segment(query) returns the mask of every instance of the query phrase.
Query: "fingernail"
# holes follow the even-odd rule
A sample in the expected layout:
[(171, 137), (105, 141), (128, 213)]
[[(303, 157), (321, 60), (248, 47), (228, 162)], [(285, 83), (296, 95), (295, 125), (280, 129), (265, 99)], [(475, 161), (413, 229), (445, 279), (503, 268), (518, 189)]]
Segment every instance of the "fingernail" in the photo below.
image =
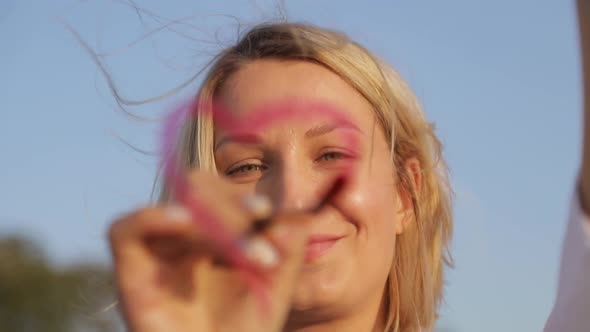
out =
[(272, 211), (272, 205), (270, 200), (268, 197), (261, 195), (248, 195), (243, 200), (244, 207), (255, 216), (256, 219), (262, 219), (266, 218), (270, 216)]
[(174, 205), (169, 205), (165, 207), (165, 213), (168, 218), (170, 221), (186, 223), (191, 221), (192, 220), (192, 216), (189, 210), (182, 206), (177, 204), (172, 204)]
[(279, 256), (277, 251), (271, 243), (267, 240), (261, 237), (254, 237), (249, 240), (246, 246), (245, 250), (246, 256), (256, 263), (264, 267), (269, 268), (273, 267), (277, 265), (279, 261)]

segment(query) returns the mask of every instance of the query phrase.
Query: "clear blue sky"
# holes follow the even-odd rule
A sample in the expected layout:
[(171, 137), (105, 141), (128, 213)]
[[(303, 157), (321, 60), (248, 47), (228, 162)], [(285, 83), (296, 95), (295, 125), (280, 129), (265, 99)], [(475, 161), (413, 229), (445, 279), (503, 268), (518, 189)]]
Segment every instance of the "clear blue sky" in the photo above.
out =
[[(413, 86), (444, 143), (456, 194), (456, 228), (453, 249), (457, 267), (448, 274), (446, 299), (440, 324), (460, 332), (541, 331), (554, 297), (561, 240), (579, 160), (581, 119), (580, 69), (573, 1), (526, 0), (368, 1), (297, 1), (286, 1), (289, 19), (307, 21), (344, 31), (394, 65)], [(140, 148), (155, 149), (157, 124), (136, 122), (117, 111), (97, 67), (55, 18), (67, 19), (98, 51), (115, 51), (147, 33), (135, 11), (114, 1), (50, 1), (0, 0), (0, 14), (0, 233), (20, 231), (42, 240), (53, 260), (62, 264), (83, 259), (109, 260), (104, 235), (108, 223), (116, 216), (148, 201), (157, 160), (130, 150), (116, 138), (120, 136)], [(189, 26), (176, 27), (195, 38), (191, 40), (172, 33), (159, 34), (139, 45), (106, 59), (123, 94), (139, 100), (171, 88), (195, 73), (224, 40), (235, 37), (237, 22), (214, 14), (233, 15), (245, 24), (270, 18), (274, 12), (271, 1), (140, 1), (142, 7), (173, 19), (194, 15)], [(181, 98), (177, 97), (135, 109), (138, 113), (153, 117)], [(187, 95), (197, 89), (194, 84), (180, 94)], [(152, 28), (159, 25), (146, 16), (146, 24)]]

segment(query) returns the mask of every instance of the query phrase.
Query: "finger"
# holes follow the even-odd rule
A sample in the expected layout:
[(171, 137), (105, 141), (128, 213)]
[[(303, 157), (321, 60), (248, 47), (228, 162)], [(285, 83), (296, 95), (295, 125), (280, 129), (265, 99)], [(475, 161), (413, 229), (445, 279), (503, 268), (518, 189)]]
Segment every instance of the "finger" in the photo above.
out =
[[(253, 234), (252, 230), (260, 221), (269, 220), (272, 213), (272, 203), (267, 196), (255, 194), (245, 195), (237, 190), (235, 184), (226, 179), (203, 172), (194, 172), (189, 176), (192, 185), (191, 192), (194, 200), (186, 206), (196, 215), (201, 214), (206, 216), (198, 221), (204, 228), (209, 230), (210, 236), (219, 246), (220, 251), (224, 253), (223, 258), (228, 261), (215, 261), (224, 265), (228, 263), (236, 267), (256, 273), (260, 264), (253, 263), (243, 251), (245, 243)], [(220, 219), (229, 227), (229, 231), (233, 232), (233, 240), (227, 236), (227, 230), (220, 226)], [(211, 206), (215, 207), (216, 215), (206, 214), (204, 210)], [(260, 252), (264, 248), (254, 241), (251, 247)], [(204, 188), (214, 188), (217, 197), (208, 194)], [(257, 262), (265, 264), (265, 260)], [(225, 198), (221, 201), (219, 197)], [(224, 202), (223, 206), (220, 201)]]
[(325, 192), (320, 201), (310, 212), (313, 214), (320, 213), (325, 207), (327, 205), (339, 195), (343, 190), (349, 180), (348, 175), (342, 175), (337, 178), (332, 183)]
[(200, 205), (212, 209), (215, 213), (215, 217), (222, 220), (227, 229), (237, 235), (243, 234), (249, 230), (254, 222), (269, 217), (272, 212), (272, 204), (269, 198), (263, 195), (253, 194), (245, 195), (237, 190), (235, 185), (226, 179), (206, 172), (198, 171), (194, 171), (189, 176), (192, 197), (197, 200)]
[(141, 209), (127, 215), (114, 222), (109, 229), (109, 241), (116, 259), (120, 254), (129, 248), (143, 245), (146, 236), (157, 235), (167, 236), (184, 234), (182, 235), (198, 238), (199, 229), (192, 222), (192, 217), (189, 211), (180, 206), (174, 205), (163, 207), (156, 207), (154, 206)]
[(109, 229), (109, 240), (116, 267), (122, 275), (132, 274), (138, 270), (143, 270), (147, 273), (159, 263), (154, 260), (153, 250), (158, 248), (150, 248), (150, 241), (158, 237), (184, 239), (185, 242), (199, 243), (200, 236), (199, 231), (191, 221), (191, 215), (183, 208), (175, 206), (164, 207), (148, 207), (134, 212), (114, 222)]
[(196, 242), (199, 236), (193, 234), (194, 226), (191, 222), (190, 215), (182, 209), (175, 207), (164, 208), (160, 207), (147, 207), (123, 217), (113, 223), (109, 230), (109, 240), (113, 254), (117, 286), (121, 294), (122, 306), (125, 313), (130, 308), (150, 308), (158, 305), (161, 294), (148, 286), (153, 284), (162, 269), (162, 260), (155, 255), (153, 249), (146, 245), (146, 238), (157, 235), (162, 236), (192, 237)]
[[(275, 318), (273, 322), (280, 325), (284, 321), (290, 305), (293, 292), (304, 260), (308, 234), (308, 223), (310, 223), (313, 216), (309, 214), (294, 215), (277, 217), (277, 219), (264, 235), (272, 244), (278, 252), (280, 257), (277, 266), (272, 270), (271, 277), (270, 289), (271, 299), (271, 309)], [(275, 330), (280, 330), (282, 326), (274, 326)]]
[(259, 194), (251, 194), (242, 197), (241, 200), (244, 208), (250, 219), (256, 221), (265, 220), (271, 217), (272, 213), (272, 202), (267, 196)]
[[(307, 211), (308, 214), (320, 214), (325, 208), (325, 207), (338, 197), (348, 184), (349, 180), (349, 174), (342, 174), (334, 180), (324, 189), (319, 202)], [(258, 211), (263, 211), (256, 214), (251, 214), (255, 219), (251, 226), (247, 236), (254, 236), (265, 231), (275, 223), (276, 216), (272, 216), (272, 208), (270, 205), (270, 200), (263, 196), (259, 196), (258, 199), (264, 199), (264, 202), (258, 203)]]

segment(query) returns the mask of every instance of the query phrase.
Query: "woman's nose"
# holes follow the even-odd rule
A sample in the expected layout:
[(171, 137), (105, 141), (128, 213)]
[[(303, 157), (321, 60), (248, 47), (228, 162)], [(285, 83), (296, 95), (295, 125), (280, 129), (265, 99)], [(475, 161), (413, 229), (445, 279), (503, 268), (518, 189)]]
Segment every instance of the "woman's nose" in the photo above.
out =
[(301, 166), (289, 165), (291, 166), (284, 167), (278, 180), (274, 197), (276, 209), (282, 212), (301, 212), (310, 210), (318, 200), (318, 187), (321, 186), (321, 180), (312, 171)]

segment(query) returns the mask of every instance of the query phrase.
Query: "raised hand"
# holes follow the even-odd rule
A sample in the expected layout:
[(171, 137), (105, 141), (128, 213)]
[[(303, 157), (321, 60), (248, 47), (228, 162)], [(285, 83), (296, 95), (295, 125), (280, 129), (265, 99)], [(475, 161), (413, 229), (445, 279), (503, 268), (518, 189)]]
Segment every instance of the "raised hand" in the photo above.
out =
[[(123, 311), (130, 330), (138, 332), (191, 331), (246, 331), (281, 331), (290, 303), (291, 291), (303, 259), (306, 241), (305, 224), (313, 218), (312, 214), (276, 216), (268, 229), (245, 242), (244, 251), (253, 264), (259, 267), (258, 274), (238, 269), (224, 261), (224, 256), (196, 225), (189, 212), (179, 205), (146, 207), (131, 213), (114, 222), (110, 230), (110, 240), (115, 264), (117, 283)], [(190, 183), (196, 188), (207, 188), (207, 194), (201, 197), (231, 233), (242, 238), (251, 228), (256, 213), (244, 205), (239, 193), (235, 192), (231, 184), (223, 179), (210, 174), (196, 172), (190, 175)], [(252, 282), (259, 285), (268, 296), (269, 303), (262, 308), (253, 293)], [(254, 278), (247, 284), (245, 278)]]

